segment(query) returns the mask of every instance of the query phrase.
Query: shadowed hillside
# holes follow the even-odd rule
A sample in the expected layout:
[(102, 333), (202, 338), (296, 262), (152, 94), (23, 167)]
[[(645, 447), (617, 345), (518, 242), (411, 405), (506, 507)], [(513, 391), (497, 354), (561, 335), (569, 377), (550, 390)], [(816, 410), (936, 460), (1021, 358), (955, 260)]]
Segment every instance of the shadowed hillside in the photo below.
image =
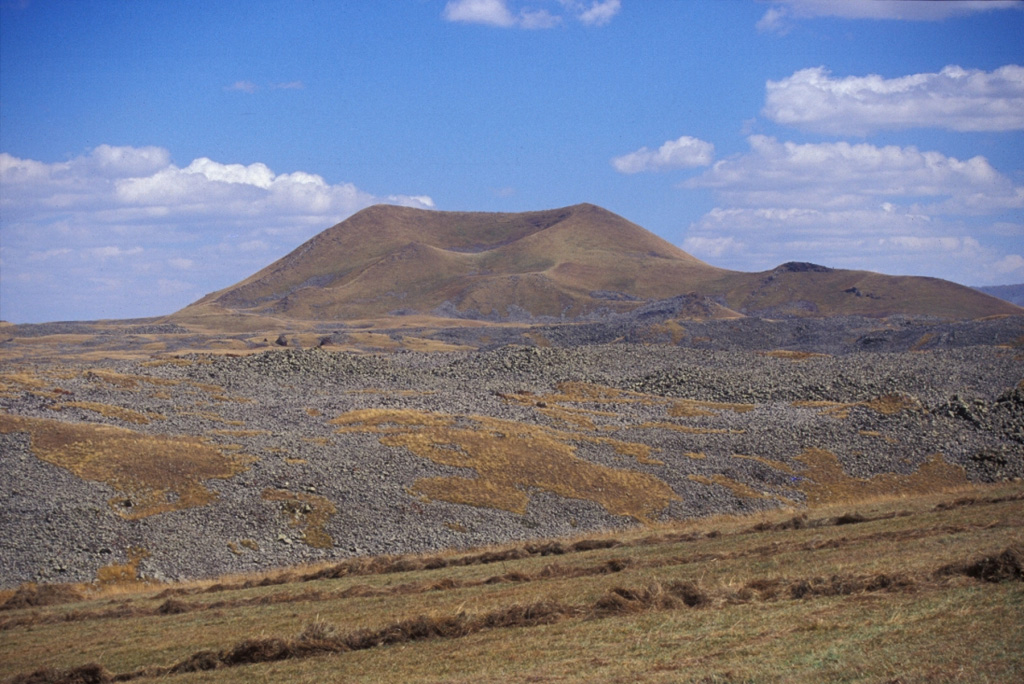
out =
[(965, 318), (1021, 312), (1018, 307), (951, 282), (928, 278), (887, 276), (865, 272), (836, 270), (810, 264), (790, 263), (764, 273), (737, 273), (706, 264), (640, 227), (595, 205), (582, 204), (553, 210), (519, 213), (442, 212), (381, 205), (371, 207), (312, 238), (288, 255), (237, 284), (207, 296), (171, 317), (177, 322), (215, 324), (229, 316), (325, 321), (370, 318), (413, 313), (488, 320), (521, 320), (538, 317), (574, 318), (601, 313), (626, 311), (650, 301), (696, 292), (717, 305), (716, 318), (741, 314), (768, 316), (890, 315), (900, 313)]

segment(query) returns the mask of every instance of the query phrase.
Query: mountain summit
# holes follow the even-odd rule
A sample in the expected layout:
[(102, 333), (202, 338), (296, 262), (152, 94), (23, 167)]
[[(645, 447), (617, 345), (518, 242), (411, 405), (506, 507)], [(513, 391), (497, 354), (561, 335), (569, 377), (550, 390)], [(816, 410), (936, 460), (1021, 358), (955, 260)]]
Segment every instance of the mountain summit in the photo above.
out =
[(195, 320), (232, 314), (329, 321), (371, 318), (412, 313), (493, 320), (551, 317), (573, 319), (597, 312), (630, 310), (646, 302), (691, 293), (705, 296), (721, 315), (801, 316), (918, 314), (967, 319), (1004, 313), (1021, 313), (1021, 309), (963, 286), (932, 278), (886, 276), (868, 272), (831, 269), (813, 264), (789, 263), (764, 273), (743, 273), (712, 267), (632, 222), (595, 205), (581, 204), (552, 210), (517, 213), (446, 212), (385, 205), (372, 206), (317, 235), (287, 255), (235, 285), (208, 295), (176, 314), (174, 318)]

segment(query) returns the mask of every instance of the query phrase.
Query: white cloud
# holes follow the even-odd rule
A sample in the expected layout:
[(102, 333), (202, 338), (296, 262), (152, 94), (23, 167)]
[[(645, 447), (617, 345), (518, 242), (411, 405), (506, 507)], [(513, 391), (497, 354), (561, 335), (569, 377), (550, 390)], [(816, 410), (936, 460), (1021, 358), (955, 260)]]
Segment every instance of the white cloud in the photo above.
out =
[(1010, 276), (1007, 280), (1012, 279), (1016, 282), (1024, 281), (1024, 256), (1017, 254), (1008, 254), (993, 265), (995, 269), (1002, 277)]
[(621, 9), (621, 4), (620, 0), (593, 1), (588, 8), (584, 9), (581, 3), (572, 3), (575, 5), (579, 20), (586, 25), (602, 26), (610, 22)]
[[(166, 314), (211, 291), (241, 280), (318, 232), (375, 203), (388, 203), (432, 209), (434, 200), (424, 195), (373, 195), (349, 183), (331, 184), (318, 175), (302, 171), (276, 174), (265, 164), (225, 164), (206, 158), (196, 159), (183, 168), (172, 164), (168, 150), (154, 147), (136, 148), (103, 145), (65, 162), (47, 163), (0, 153), (0, 230), (2, 234), (4, 267), (0, 273), (0, 306), (7, 320), (113, 317)], [(165, 283), (180, 282), (183, 269), (189, 273), (188, 291)], [(91, 284), (97, 276), (104, 282), (102, 298)], [(111, 283), (120, 283), (124, 293), (110, 297)]]
[(1024, 207), (1024, 189), (997, 172), (984, 157), (979, 156), (963, 161), (932, 151), (923, 152), (914, 147), (878, 146), (843, 142), (802, 144), (778, 141), (770, 136), (756, 135), (748, 137), (751, 153), (717, 162), (705, 173), (684, 183), (684, 187), (712, 189), (731, 206), (842, 208), (873, 206), (888, 201), (943, 203), (944, 213), (973, 213)]
[(445, 19), (452, 22), (475, 23), (501, 27), (510, 27), (516, 25), (516, 19), (506, 5), (505, 0), (452, 0), (446, 4), (443, 13)]
[(1016, 0), (935, 0), (921, 1), (899, 0), (776, 0), (757, 24), (757, 30), (784, 33), (789, 29), (789, 19), (804, 19), (822, 17), (832, 17), (850, 19), (924, 21), (939, 21), (952, 17), (1005, 9), (1021, 9), (1021, 3)]
[(191, 259), (179, 257), (168, 259), (168, 264), (174, 268), (180, 270), (189, 270), (195, 266), (195, 261)]
[[(786, 261), (808, 261), (833, 267), (875, 271), (898, 275), (931, 275), (971, 284), (997, 284), (1007, 282), (1014, 263), (1005, 259), (999, 243), (991, 240), (976, 228), (940, 218), (924, 217), (907, 212), (896, 214), (881, 209), (843, 210), (800, 210), (716, 208), (689, 226), (682, 248), (694, 255), (723, 267), (741, 270), (766, 270)], [(1009, 267), (1000, 271), (1001, 258)]]
[(750, 153), (717, 162), (702, 174), (683, 183), (683, 187), (711, 189), (719, 205), (689, 226), (683, 249), (723, 267), (750, 270), (767, 269), (785, 261), (809, 261), (837, 267), (945, 277), (959, 282), (982, 284), (1005, 282), (1015, 262), (1005, 260), (1024, 240), (1024, 225), (1003, 218), (1017, 216), (1024, 205), (1024, 189), (994, 169), (982, 156), (963, 161), (934, 152), (923, 152), (911, 147), (840, 143), (797, 144), (763, 136), (749, 137)]
[(138, 246), (125, 249), (116, 245), (114, 246), (107, 246), (91, 248), (84, 250), (84, 253), (95, 259), (104, 260), (114, 258), (119, 258), (141, 254), (144, 249)]
[[(452, 22), (480, 24), (503, 28), (544, 29), (553, 28), (563, 23), (563, 16), (547, 9), (524, 6), (514, 10), (510, 8), (508, 0), (450, 0), (445, 6), (442, 15), (445, 20)], [(577, 0), (558, 0), (564, 11), (582, 23), (589, 26), (602, 26), (610, 22), (621, 9), (621, 0), (594, 0), (588, 3)]]
[(876, 75), (833, 78), (825, 67), (803, 69), (779, 81), (768, 81), (766, 85), (766, 102), (762, 113), (775, 122), (817, 132), (864, 135), (879, 130), (931, 127), (962, 131), (1007, 131), (1024, 129), (1024, 66), (1008, 65), (989, 72), (949, 65), (937, 73), (923, 73), (889, 79)]
[(249, 94), (253, 94), (259, 89), (256, 84), (245, 80), (239, 80), (226, 87), (225, 90), (231, 91), (242, 92)]
[(667, 141), (655, 151), (643, 147), (633, 152), (614, 158), (611, 163), (619, 172), (629, 174), (647, 171), (657, 171), (678, 168), (690, 168), (709, 165), (714, 157), (714, 148), (713, 144), (688, 136), (683, 136), (675, 140)]

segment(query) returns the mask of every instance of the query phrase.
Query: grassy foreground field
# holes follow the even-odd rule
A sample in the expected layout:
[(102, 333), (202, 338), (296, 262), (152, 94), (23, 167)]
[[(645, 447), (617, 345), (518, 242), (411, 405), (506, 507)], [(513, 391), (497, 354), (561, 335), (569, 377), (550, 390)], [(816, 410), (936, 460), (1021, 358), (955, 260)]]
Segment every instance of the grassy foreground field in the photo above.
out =
[(14, 682), (166, 681), (171, 682), (934, 682), (1013, 682), (1024, 677), (1024, 485), (1015, 483), (737, 518), (721, 518), (593, 536), (430, 555), (354, 559), (328, 565), (182, 585), (28, 586), (0, 595), (0, 678)]

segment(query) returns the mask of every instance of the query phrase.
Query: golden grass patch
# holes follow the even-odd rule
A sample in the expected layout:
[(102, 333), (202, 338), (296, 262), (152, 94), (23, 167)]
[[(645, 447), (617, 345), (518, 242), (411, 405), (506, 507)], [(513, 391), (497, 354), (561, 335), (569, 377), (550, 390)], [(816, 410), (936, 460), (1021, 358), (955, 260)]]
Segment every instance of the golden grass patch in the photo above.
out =
[(152, 418), (163, 419), (164, 417), (158, 414), (146, 414), (119, 406), (87, 401), (58, 402), (49, 408), (58, 411), (68, 408), (77, 408), (98, 413), (104, 416), (127, 422), (138, 424), (148, 424)]
[(32, 452), (40, 459), (68, 470), (82, 479), (106, 483), (124, 495), (110, 500), (111, 507), (124, 518), (137, 519), (160, 513), (205, 505), (217, 497), (201, 483), (210, 479), (227, 479), (245, 470), (248, 458), (240, 454), (230, 455), (198, 438), (179, 436), (149, 435), (113, 426), (59, 422), (55, 420), (0, 415), (0, 433), (24, 432), (30, 436)]
[(222, 423), (227, 425), (240, 427), (245, 425), (244, 421), (238, 420), (227, 419), (215, 413), (207, 411), (193, 411), (179, 410), (179, 414), (196, 416), (212, 422)]
[(729, 489), (736, 497), (741, 498), (759, 499), (766, 498), (775, 498), (754, 489), (748, 485), (732, 479), (723, 474), (718, 473), (710, 477), (693, 474), (688, 475), (688, 479), (692, 481), (707, 485), (718, 485)]
[(413, 484), (412, 491), (430, 498), (525, 513), (530, 488), (542, 489), (565, 497), (595, 501), (614, 514), (649, 520), (678, 498), (667, 484), (653, 476), (635, 471), (612, 469), (577, 458), (572, 441), (581, 440), (608, 445), (623, 454), (650, 458), (646, 446), (483, 416), (456, 416), (408, 410), (366, 409), (347, 413), (331, 421), (341, 433), (377, 433), (383, 445), (405, 448), (418, 456), (441, 464), (476, 470), (477, 478), (457, 477), (424, 478)]
[(921, 404), (916, 398), (899, 394), (886, 394), (867, 401), (857, 402), (844, 402), (813, 400), (794, 401), (791, 405), (800, 408), (818, 408), (822, 414), (829, 415), (843, 420), (848, 417), (851, 409), (858, 406), (867, 408), (879, 414), (891, 415), (907, 411), (921, 411)]
[(679, 424), (662, 421), (646, 422), (635, 426), (631, 426), (632, 429), (661, 429), (670, 430), (687, 434), (696, 434), (700, 435), (713, 434), (742, 434), (746, 431), (739, 429), (713, 428), (705, 428)]
[(761, 355), (771, 357), (787, 359), (796, 361), (805, 360), (811, 358), (820, 358), (829, 356), (828, 354), (791, 350), (771, 350), (773, 351), (761, 352)]
[(677, 399), (669, 406), (668, 413), (669, 417), (691, 417), (712, 416), (723, 411), (730, 411), (738, 413), (745, 413), (754, 409), (756, 405), (741, 403), (727, 403), (703, 401), (684, 399)]
[(324, 527), (337, 510), (333, 503), (325, 497), (305, 492), (295, 492), (279, 489), (265, 489), (261, 494), (262, 498), (267, 501), (280, 502), (282, 512), (289, 520), (290, 526), (300, 528), (302, 541), (311, 547), (320, 548), (330, 548), (334, 546), (334, 541)]
[(97, 582), (103, 585), (124, 585), (138, 582), (138, 567), (140, 562), (150, 555), (146, 549), (133, 547), (128, 549), (128, 562), (121, 564), (115, 563), (100, 567), (97, 571)]
[(938, 454), (934, 454), (913, 473), (906, 475), (883, 473), (867, 479), (857, 478), (847, 475), (835, 455), (828, 451), (812, 448), (804, 451), (797, 459), (807, 467), (801, 474), (804, 478), (795, 486), (806, 495), (807, 505), (812, 507), (830, 503), (855, 502), (881, 496), (896, 496), (914, 494), (923, 494), (966, 486), (968, 482), (965, 471), (961, 467), (949, 464)]
[(758, 456), (739, 454), (733, 454), (731, 457), (755, 461), (763, 464), (780, 471), (790, 474), (796, 474), (792, 467), (782, 462)]
[(247, 437), (271, 434), (270, 431), (262, 429), (214, 429), (207, 431), (211, 434), (213, 434), (236, 437)]

